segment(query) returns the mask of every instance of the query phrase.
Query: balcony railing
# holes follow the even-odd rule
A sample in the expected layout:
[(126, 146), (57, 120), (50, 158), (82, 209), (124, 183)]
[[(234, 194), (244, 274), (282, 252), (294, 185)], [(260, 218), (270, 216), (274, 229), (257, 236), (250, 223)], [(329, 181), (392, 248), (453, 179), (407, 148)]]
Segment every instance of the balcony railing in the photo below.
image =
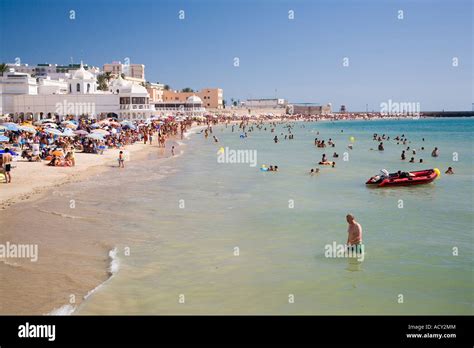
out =
[(152, 110), (154, 109), (153, 105), (147, 104), (120, 104), (120, 109), (123, 110)]

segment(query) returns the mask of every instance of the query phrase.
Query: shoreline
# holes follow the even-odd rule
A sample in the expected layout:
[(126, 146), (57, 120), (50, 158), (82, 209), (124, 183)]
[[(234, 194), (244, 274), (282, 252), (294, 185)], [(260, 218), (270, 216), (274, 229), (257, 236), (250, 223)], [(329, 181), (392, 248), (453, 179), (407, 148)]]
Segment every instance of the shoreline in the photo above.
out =
[[(63, 296), (49, 299), (45, 297), (46, 290), (42, 289), (34, 293), (28, 293), (29, 290), (19, 289), (18, 292), (24, 296), (40, 296), (47, 303), (42, 303), (41, 312), (36, 306), (33, 313), (39, 315), (80, 315), (81, 308), (85, 305), (89, 297), (105, 285), (117, 273), (111, 272), (113, 260), (120, 261), (117, 255), (111, 256), (111, 253), (119, 247), (110, 236), (104, 238), (95, 232), (91, 231), (88, 236), (95, 239), (97, 234), (97, 239), (88, 254), (93, 254), (94, 259), (88, 259), (79, 271), (88, 272), (87, 283), (76, 283), (77, 278), (75, 273), (71, 273), (67, 268), (62, 271), (68, 276), (67, 280), (73, 282), (75, 287), (74, 291), (77, 295), (76, 304), (68, 304), (66, 295), (72, 292), (63, 288), (49, 291), (56, 293), (63, 294)], [(170, 137), (167, 141), (167, 147), (162, 154), (156, 144), (152, 145), (139, 143), (129, 146), (125, 149), (132, 153), (131, 148), (134, 148), (131, 161), (143, 162), (150, 153), (158, 153), (160, 161), (168, 161), (171, 157), (169, 152), (171, 144), (175, 146), (176, 155), (173, 157), (179, 157), (183, 152), (183, 146), (187, 146), (190, 135), (198, 135), (199, 130), (206, 127), (194, 125), (188, 129), (181, 140), (179, 136)], [(97, 174), (106, 175), (107, 169), (111, 170), (115, 165), (110, 165), (114, 159), (112, 153), (108, 159), (101, 155), (83, 154), (87, 157), (97, 157), (102, 163), (84, 166), (79, 173), (67, 173), (62, 182), (55, 185), (44, 186), (35, 193), (24, 199), (15, 201), (11, 206), (24, 202), (30, 202), (43, 196), (57, 186), (82, 180), (86, 180), (91, 175)], [(10, 313), (14, 313), (15, 305), (7, 300), (14, 292), (14, 286), (6, 283), (4, 289), (9, 290), (11, 294), (6, 291), (3, 305)], [(56, 252), (61, 247), (55, 242), (48, 252), (47, 261), (53, 259), (61, 264), (63, 254)], [(9, 279), (9, 272), (14, 273), (15, 269), (11, 265), (3, 264), (0, 259), (0, 273), (5, 266), (5, 278)], [(37, 236), (41, 242), (53, 241), (54, 235), (48, 231)], [(75, 252), (84, 246), (83, 236), (78, 236), (78, 243), (71, 246)], [(19, 228), (17, 233), (12, 234), (14, 240), (28, 235)], [(72, 168), (47, 167), (44, 163), (33, 163), (46, 168), (67, 170)], [(42, 264), (38, 272), (38, 276), (45, 270), (41, 268), (46, 266)], [(24, 267), (20, 265), (16, 272), (20, 273)], [(58, 258), (48, 253), (57, 253)], [(35, 285), (39, 283), (35, 278), (33, 281)], [(58, 235), (64, 232), (58, 230)], [(225, 122), (218, 125), (225, 126)], [(43, 309), (49, 305), (49, 309)], [(16, 185), (14, 180), (12, 185)], [(96, 282), (91, 282), (92, 278)], [(58, 284), (62, 280), (57, 280)]]
[[(37, 162), (17, 161), (12, 164), (12, 184), (0, 183), (0, 210), (5, 210), (12, 206), (21, 202), (31, 202), (41, 197), (52, 189), (70, 183), (85, 180), (94, 175), (102, 173), (108, 169), (116, 168), (117, 159), (120, 149), (108, 149), (104, 154), (76, 153), (76, 166), (72, 167), (51, 167), (46, 165), (46, 161)], [(123, 151), (128, 152), (130, 158), (126, 163), (132, 161), (141, 160), (160, 149), (157, 145), (156, 136), (152, 144), (144, 144), (141, 142), (126, 146)], [(187, 136), (197, 129), (202, 126), (193, 125), (185, 134), (183, 140), (177, 136), (173, 136), (168, 139), (167, 143), (172, 143), (178, 151), (187, 138)], [(159, 151), (159, 159), (169, 157), (169, 146), (167, 146), (163, 153)]]
[[(44, 160), (40, 163), (36, 162), (20, 161), (15, 162), (12, 170), (13, 178), (12, 184), (0, 183), (0, 210), (5, 210), (12, 206), (21, 202), (30, 202), (40, 198), (51, 189), (69, 183), (85, 180), (89, 177), (103, 172), (108, 169), (116, 167), (116, 159), (118, 155), (119, 149), (108, 149), (103, 155), (84, 153), (76, 153), (76, 167), (48, 167)], [(304, 123), (309, 122), (333, 122), (379, 121), (388, 120), (402, 120), (411, 119), (405, 117), (377, 118), (366, 119), (362, 118), (305, 120), (299, 119), (287, 119), (276, 117), (275, 118), (263, 120), (264, 123), (281, 122), (300, 122)], [(128, 161), (141, 160), (158, 149), (156, 137), (152, 145), (139, 142), (125, 147), (124, 151), (127, 151), (132, 158)], [(193, 125), (184, 135), (184, 139), (180, 139), (178, 135), (171, 137), (167, 140), (173, 142), (177, 151), (190, 134), (207, 126), (203, 125)], [(243, 120), (229, 120), (228, 124), (239, 124)], [(440, 119), (437, 117), (421, 117), (420, 119)], [(219, 125), (225, 125), (227, 122), (220, 122)], [(160, 152), (160, 158), (166, 156)], [(259, 120), (247, 120), (253, 122)], [(169, 152), (168, 147), (164, 150)], [(412, 119), (414, 121), (419, 119)]]
[[(5, 282), (0, 289), (4, 291), (5, 295), (0, 306), (2, 315), (22, 314), (37, 315), (74, 315), (87, 300), (91, 296), (112, 278), (119, 270), (120, 261), (117, 252), (117, 246), (112, 238), (97, 238), (94, 230), (84, 233), (81, 239), (72, 244), (61, 238), (59, 242), (55, 237), (57, 233), (61, 234), (65, 232), (51, 230), (37, 236), (37, 245), (47, 253), (34, 266), (36, 275), (32, 282), (34, 290), (25, 288), (15, 291), (15, 284), (21, 281), (33, 269), (29, 263), (22, 260), (18, 260), (12, 263), (5, 259), (0, 259), (0, 272), (11, 282)], [(20, 193), (16, 190), (12, 190), (9, 196), (5, 195), (1, 196), (0, 211), (4, 214), (9, 214), (8, 208), (12, 208), (12, 215), (23, 209), (23, 204), (34, 203), (50, 193), (57, 187), (86, 180), (95, 175), (106, 175), (109, 170), (118, 169), (115, 160), (119, 150), (114, 149), (103, 155), (84, 154), (80, 153), (76, 154), (76, 160), (81, 161), (83, 156), (97, 159), (82, 164), (79, 171), (67, 171), (73, 168), (49, 167), (44, 162), (16, 162), (37, 166), (38, 172), (48, 180), (40, 185), (29, 185)], [(201, 126), (193, 125), (184, 134), (182, 140), (179, 135), (169, 137), (166, 142), (166, 148), (159, 148), (156, 140), (151, 144), (135, 143), (124, 148), (131, 156), (124, 166), (127, 171), (127, 163), (138, 163), (146, 161), (150, 154), (158, 155), (158, 161), (165, 163), (175, 157), (180, 157), (184, 152), (190, 135), (195, 133)], [(71, 282), (69, 288), (51, 284), (52, 288), (42, 280), (40, 275), (45, 272), (49, 272), (51, 262), (61, 265), (65, 265), (70, 262), (63, 249), (67, 248), (69, 253), (79, 254), (87, 248), (87, 260), (79, 266), (62, 266), (62, 272)], [(0, 234), (0, 241), (9, 241), (13, 243), (27, 243), (31, 237), (31, 233), (25, 228), (19, 227), (19, 230), (8, 232), (9, 228)], [(42, 298), (43, 301), (34, 302), (35, 306), (24, 312), (25, 307), (19, 311), (15, 301), (31, 297)], [(87, 281), (79, 282), (75, 279), (77, 273), (87, 274)], [(27, 166), (22, 166), (22, 176), (32, 176)], [(75, 294), (75, 303), (68, 303), (67, 298), (71, 293)], [(62, 169), (61, 175), (51, 175), (51, 171)], [(171, 156), (171, 146), (175, 146), (175, 156)], [(0, 184), (4, 186), (15, 185), (15, 175), (11, 184)], [(46, 246), (55, 239), (54, 246)]]

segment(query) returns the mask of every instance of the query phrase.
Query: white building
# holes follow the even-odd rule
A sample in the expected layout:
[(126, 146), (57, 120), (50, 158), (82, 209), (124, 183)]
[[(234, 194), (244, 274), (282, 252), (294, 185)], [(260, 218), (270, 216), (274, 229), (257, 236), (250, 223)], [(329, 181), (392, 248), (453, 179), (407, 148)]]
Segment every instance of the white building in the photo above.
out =
[(46, 78), (40, 78), (36, 79), (25, 73), (8, 73), (0, 78), (0, 114), (12, 114), (16, 117), (31, 118), (35, 119), (46, 118), (55, 115), (61, 119), (67, 115), (95, 117), (104, 117), (108, 115), (115, 115), (122, 119), (147, 119), (155, 114), (154, 105), (149, 103), (149, 95), (144, 87), (124, 80), (120, 77), (112, 82), (108, 91), (101, 91), (97, 89), (97, 82), (94, 74), (86, 70), (81, 62), (79, 69), (75, 71), (73, 75), (66, 80), (54, 80)]
[(68, 84), (67, 80), (61, 79), (52, 79), (48, 76), (49, 77), (41, 78), (37, 78), (36, 80), (38, 84), (38, 94), (46, 95), (49, 94), (64, 94), (68, 93)]
[(286, 107), (287, 103), (288, 102), (284, 99), (279, 98), (276, 98), (272, 99), (248, 99), (243, 103), (245, 107), (250, 108), (282, 108)]
[(119, 96), (119, 110), (116, 112), (120, 119), (127, 119), (148, 118), (154, 115), (155, 111), (154, 105), (150, 104), (150, 100), (148, 92), (145, 87), (122, 79), (121, 75), (118, 75), (118, 78), (112, 81), (109, 87), (110, 93), (115, 94)]
[[(76, 71), (80, 69), (80, 64), (59, 65), (55, 64), (42, 63), (37, 65), (19, 64), (7, 64), (8, 68), (14, 69), (15, 72), (26, 73), (36, 78), (40, 77), (45, 78), (49, 77), (53, 80), (63, 79), (67, 79), (71, 77)], [(84, 69), (91, 73), (96, 77), (100, 73), (100, 69), (97, 67), (89, 66), (85, 65)]]
[(0, 115), (3, 114), (13, 112), (15, 103), (14, 102), (14, 97), (18, 95), (36, 95), (38, 92), (38, 87), (35, 79), (29, 75), (25, 73), (21, 73), (15, 72), (11, 70), (11, 71), (3, 74), (0, 78)]

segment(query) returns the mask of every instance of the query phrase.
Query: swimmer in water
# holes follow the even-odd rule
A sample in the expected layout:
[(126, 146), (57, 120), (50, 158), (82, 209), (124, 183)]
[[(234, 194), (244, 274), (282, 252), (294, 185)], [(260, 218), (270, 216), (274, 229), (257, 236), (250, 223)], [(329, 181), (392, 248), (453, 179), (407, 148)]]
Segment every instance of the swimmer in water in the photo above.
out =
[(437, 147), (435, 147), (431, 154), (432, 157), (438, 157), (439, 155), (439, 151)]
[(454, 174), (453, 168), (452, 167), (448, 167), (448, 168), (445, 173), (446, 174), (450, 175), (453, 174)]
[(405, 154), (405, 150), (403, 150), (401, 156), (401, 160), (405, 160), (406, 158)]
[(410, 163), (414, 163), (415, 160), (414, 157), (411, 157), (410, 161), (408, 162)]
[(379, 142), (381, 143), (378, 145), (378, 150), (380, 151), (384, 151), (384, 149), (383, 142)]

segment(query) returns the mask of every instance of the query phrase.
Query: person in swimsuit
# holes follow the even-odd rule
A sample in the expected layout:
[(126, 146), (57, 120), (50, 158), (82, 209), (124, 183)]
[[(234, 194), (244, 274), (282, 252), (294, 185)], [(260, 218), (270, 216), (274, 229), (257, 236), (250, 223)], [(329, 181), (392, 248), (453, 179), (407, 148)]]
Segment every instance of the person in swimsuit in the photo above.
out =
[(346, 220), (348, 224), (348, 232), (347, 245), (350, 247), (355, 245), (357, 249), (362, 243), (362, 228), (360, 224), (356, 221), (354, 216), (351, 214), (347, 214), (346, 216)]
[(5, 174), (5, 183), (11, 183), (11, 168), (12, 156), (7, 147), (6, 149), (5, 147), (4, 152), (2, 155), (2, 163), (4, 168)]
[(119, 154), (118, 162), (119, 164), (119, 168), (124, 168), (124, 156), (123, 151), (120, 151)]

